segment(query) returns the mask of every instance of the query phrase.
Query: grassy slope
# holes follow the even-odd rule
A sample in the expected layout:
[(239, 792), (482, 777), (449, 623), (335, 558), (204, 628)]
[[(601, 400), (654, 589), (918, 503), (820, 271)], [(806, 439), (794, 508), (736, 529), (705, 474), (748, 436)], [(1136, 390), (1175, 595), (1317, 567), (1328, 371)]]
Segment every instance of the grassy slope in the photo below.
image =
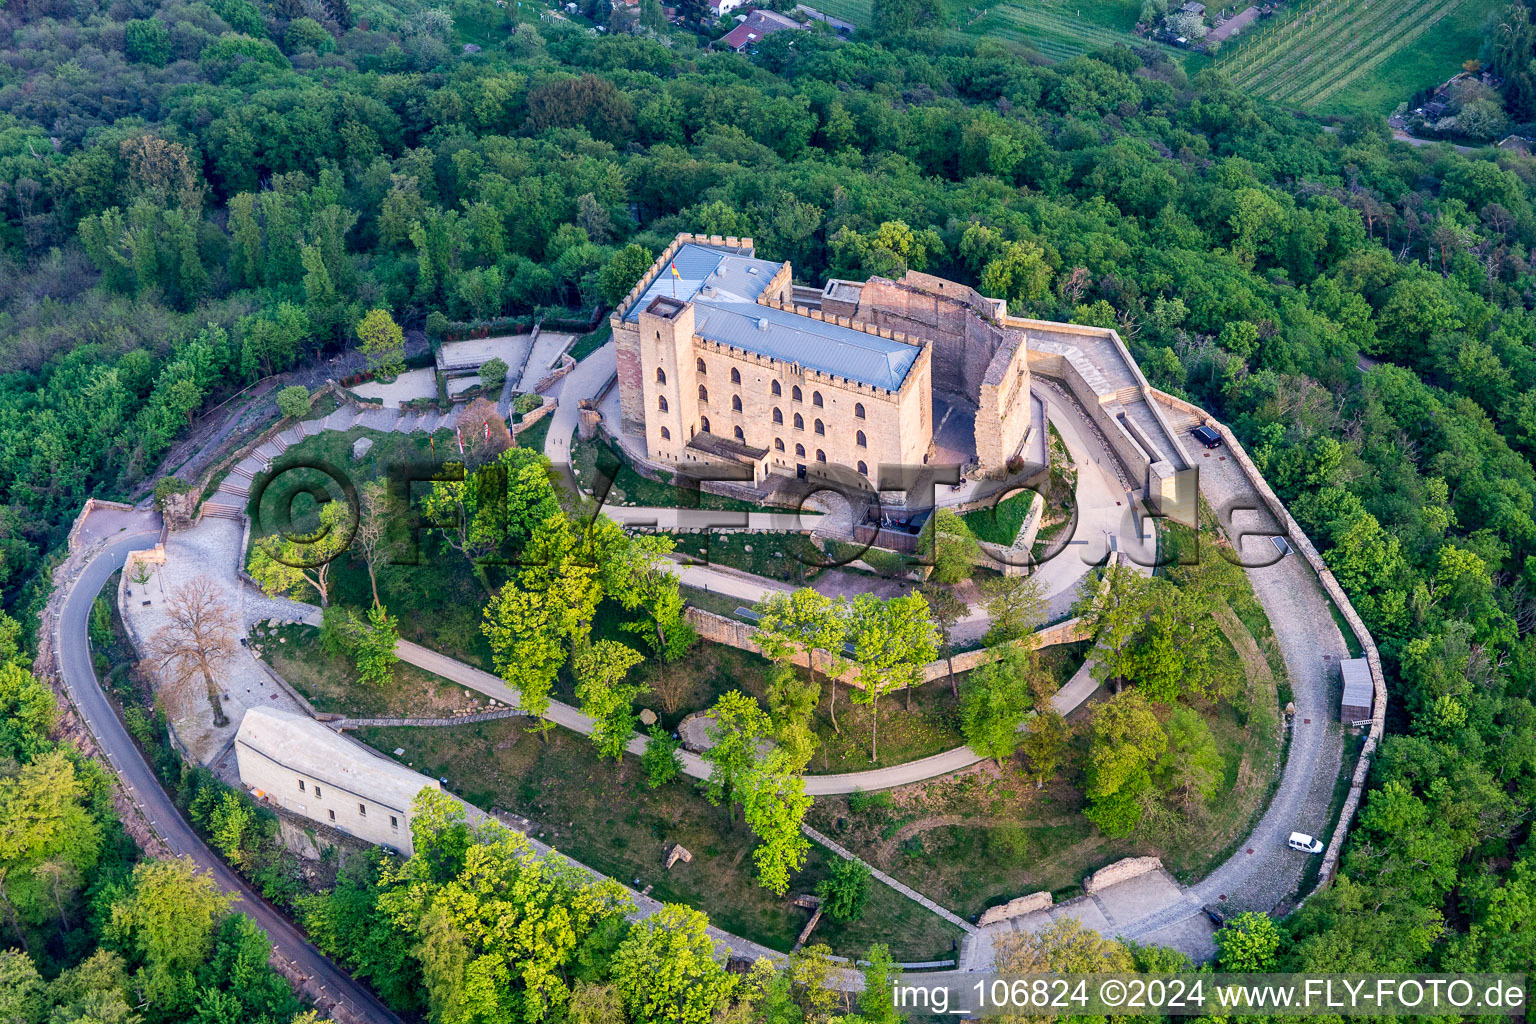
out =
[[(561, 851), (628, 884), (653, 885), (652, 895), (661, 900), (684, 902), (710, 913), (712, 921), (725, 930), (787, 952), (806, 919), (805, 913), (756, 885), (750, 851), (756, 842), (737, 814), (734, 823), (724, 807), (712, 807), (690, 783), (678, 782), (653, 791), (646, 786), (633, 757), (618, 764), (597, 761), (587, 740), (557, 728), (544, 745), (516, 721), (499, 721), (466, 726), (426, 729), (396, 728), (359, 730), (358, 737), (386, 754), (399, 746), (407, 751), (404, 760), (428, 775), (447, 777), (450, 787), (478, 806), (513, 811), (541, 823), (540, 837)], [(887, 887), (875, 884), (861, 920), (842, 926), (824, 918), (814, 937), (842, 955), (862, 955), (873, 942), (887, 942), (898, 960), (949, 958), (958, 930)], [(792, 878), (791, 893), (810, 892), (827, 871), (828, 854), (813, 845), (804, 870)], [(693, 861), (666, 872), (661, 867), (665, 847), (679, 841), (693, 854)]]
[(1478, 56), (1482, 27), (1488, 16), (1501, 6), (1494, 0), (1471, 0), (1447, 18), (1382, 64), (1372, 73), (1336, 93), (1317, 108), (1319, 113), (1336, 114), (1370, 113), (1387, 114), (1421, 88), (1443, 81), (1460, 70), (1462, 62)]

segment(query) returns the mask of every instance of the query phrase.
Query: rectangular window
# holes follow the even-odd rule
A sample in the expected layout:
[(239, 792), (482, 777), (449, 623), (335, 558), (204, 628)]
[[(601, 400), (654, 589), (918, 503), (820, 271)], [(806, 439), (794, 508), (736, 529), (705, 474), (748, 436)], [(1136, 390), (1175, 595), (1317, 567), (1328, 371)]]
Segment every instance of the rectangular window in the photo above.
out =
[(359, 815), (365, 817), (366, 815), (366, 805), (359, 803)]
[(390, 819), (391, 828), (397, 828), (398, 826), (397, 817), (391, 814)]
[(317, 784), (314, 790), (314, 794), (317, 799), (321, 798), (322, 794), (321, 787)]
[(298, 779), (298, 788), (300, 792), (304, 792), (306, 788), (306, 785), (303, 779)]
[(330, 809), (329, 814), (329, 820), (335, 821), (335, 811)]

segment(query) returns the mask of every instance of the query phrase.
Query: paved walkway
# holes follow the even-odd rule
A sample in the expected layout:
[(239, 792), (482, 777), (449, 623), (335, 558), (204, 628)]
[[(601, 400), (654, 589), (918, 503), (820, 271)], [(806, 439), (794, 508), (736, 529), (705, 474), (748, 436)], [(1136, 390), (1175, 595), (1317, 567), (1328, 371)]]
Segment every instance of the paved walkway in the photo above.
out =
[[(142, 585), (125, 580), (124, 616), (131, 633), (142, 642), (151, 641), (167, 623), (167, 610), (179, 589), (199, 578), (206, 578), (219, 596), (221, 606), (235, 611), (237, 624), (244, 635), (257, 623), (273, 618), (283, 622), (301, 622), (311, 615), (311, 606), (263, 594), (240, 579), (242, 523), (218, 517), (205, 517), (189, 529), (169, 532), (165, 544), (166, 563), (152, 568), (150, 580)], [(193, 680), (169, 692), (162, 672), (153, 670), (178, 735), (194, 759), (210, 765), (232, 739), (247, 708), (261, 706), (297, 712), (302, 710), (261, 668), (250, 648), (241, 645), (219, 668), (217, 678), (227, 725), (216, 726), (202, 680)]]

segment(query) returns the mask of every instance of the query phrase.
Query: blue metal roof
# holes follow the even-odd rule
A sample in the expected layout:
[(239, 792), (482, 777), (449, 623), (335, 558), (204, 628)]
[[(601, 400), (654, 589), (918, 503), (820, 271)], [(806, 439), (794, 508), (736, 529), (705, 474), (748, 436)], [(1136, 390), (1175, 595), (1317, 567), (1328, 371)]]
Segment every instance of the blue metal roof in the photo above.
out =
[(627, 322), (638, 322), (640, 312), (656, 297), (674, 297), (695, 306), (695, 332), (705, 339), (890, 391), (898, 390), (920, 353), (917, 347), (756, 303), (781, 265), (691, 243), (679, 248), (672, 262), (679, 272), (675, 279), (667, 266), (626, 313)]
[(695, 301), (695, 331), (702, 338), (891, 391), (898, 390), (920, 353), (917, 347), (756, 303), (722, 302), (703, 299)]
[(646, 290), (625, 314), (626, 322), (637, 322), (640, 312), (656, 297), (674, 297), (685, 302), (701, 298), (700, 293), (708, 288), (716, 297), (728, 300), (754, 302), (764, 291), (782, 264), (738, 255), (732, 252), (689, 243), (679, 248), (671, 262), (678, 272), (678, 277), (674, 278), (669, 267), (665, 266)]

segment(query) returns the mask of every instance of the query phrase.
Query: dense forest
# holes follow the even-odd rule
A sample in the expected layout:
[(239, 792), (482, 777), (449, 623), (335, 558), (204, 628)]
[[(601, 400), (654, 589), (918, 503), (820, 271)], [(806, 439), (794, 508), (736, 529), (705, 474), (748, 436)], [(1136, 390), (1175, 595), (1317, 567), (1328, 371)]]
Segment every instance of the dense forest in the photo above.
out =
[(1536, 240), (1535, 165), (1517, 153), (1473, 158), (1392, 144), (1384, 124), (1359, 120), (1327, 129), (1123, 48), (1050, 66), (1019, 48), (920, 32), (846, 43), (816, 32), (775, 34), (754, 58), (700, 51), (690, 38), (598, 35), (564, 21), (515, 22), (488, 1), (437, 8), (340, 1), (10, 0), (0, 10), (0, 587), (18, 620), (35, 603), (40, 574), (84, 496), (122, 492), (144, 478), (197, 410), (258, 378), (352, 343), (348, 327), (376, 305), (417, 326), (434, 312), (457, 318), (585, 309), (620, 295), (676, 230), (745, 234), (807, 282), (920, 269), (974, 283), (1024, 313), (1117, 326), (1156, 385), (1206, 404), (1232, 423), (1334, 568), (1381, 644), (1392, 679), (1392, 718), (1340, 879), (1293, 917), (1272, 963), (1299, 969), (1517, 969), (1536, 961), (1536, 855), (1529, 828), (1536, 787), (1536, 319), (1529, 251)]

